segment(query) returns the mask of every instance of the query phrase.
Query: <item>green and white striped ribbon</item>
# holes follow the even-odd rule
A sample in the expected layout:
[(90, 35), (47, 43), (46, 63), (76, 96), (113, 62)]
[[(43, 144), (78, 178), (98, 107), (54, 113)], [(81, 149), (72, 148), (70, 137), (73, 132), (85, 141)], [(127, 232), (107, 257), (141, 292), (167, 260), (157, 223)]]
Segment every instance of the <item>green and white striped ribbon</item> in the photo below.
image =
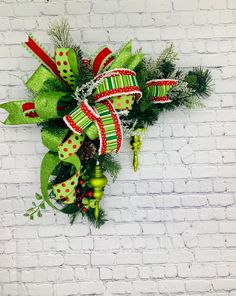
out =
[[(97, 78), (101, 78), (101, 82), (95, 90), (93, 96), (94, 94), (94, 99), (96, 103), (114, 96), (132, 94), (136, 94), (136, 98), (139, 99), (141, 98), (141, 92), (139, 87), (138, 84), (135, 72), (125, 69), (114, 69), (114, 70), (106, 72), (105, 72), (97, 77)], [(102, 78), (103, 74), (104, 78)]]
[(153, 103), (167, 103), (172, 101), (168, 98), (168, 94), (171, 88), (176, 84), (176, 80), (172, 79), (159, 79), (155, 80), (152, 80), (147, 82), (146, 84), (148, 92), (150, 99)]
[(117, 153), (120, 149), (122, 144), (123, 137), (122, 135), (122, 131), (120, 123), (119, 118), (115, 110), (110, 101), (106, 100), (104, 102), (96, 104), (96, 109), (100, 117), (101, 118), (98, 118), (96, 122), (99, 133), (100, 139), (100, 143), (99, 154), (104, 154), (108, 153), (113, 152), (113, 151)]

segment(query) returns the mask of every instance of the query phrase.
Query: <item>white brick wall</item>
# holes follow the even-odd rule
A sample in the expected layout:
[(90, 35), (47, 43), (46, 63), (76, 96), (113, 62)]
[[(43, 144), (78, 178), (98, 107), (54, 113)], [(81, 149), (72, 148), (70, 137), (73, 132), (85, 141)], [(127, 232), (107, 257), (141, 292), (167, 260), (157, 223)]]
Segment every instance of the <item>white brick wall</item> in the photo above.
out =
[(75, 38), (90, 53), (104, 42), (116, 49), (131, 37), (135, 48), (142, 46), (144, 53), (157, 56), (168, 43), (173, 42), (180, 55), (179, 66), (188, 67), (200, 65), (210, 67), (215, 81), (215, 93), (205, 102), (206, 106), (192, 111), (178, 110), (162, 115), (158, 124), (147, 132), (140, 155), (140, 169), (136, 174), (131, 167), (132, 154), (126, 142), (119, 157), (122, 162), (123, 169), (116, 183), (107, 188), (103, 204), (111, 220), (100, 230), (95, 229), (84, 222), (69, 227), (67, 217), (48, 210), (41, 220), (30, 222), (22, 216), (39, 187), (39, 167), (41, 159), (46, 149), (41, 146), (38, 127), (0, 127), (0, 207), (1, 217), (0, 240), (0, 296), (38, 296), (125, 295), (133, 296), (144, 295), (236, 296), (236, 168), (235, 159), (236, 137), (236, 83), (235, 79), (236, 61), (236, 0), (25, 0), (0, 0), (0, 102), (25, 98), (26, 93), (19, 77), (26, 78), (36, 69), (37, 64), (19, 44), (27, 38), (25, 32), (33, 32), (44, 44), (49, 42), (46, 32), (48, 22), (63, 14), (68, 17)]

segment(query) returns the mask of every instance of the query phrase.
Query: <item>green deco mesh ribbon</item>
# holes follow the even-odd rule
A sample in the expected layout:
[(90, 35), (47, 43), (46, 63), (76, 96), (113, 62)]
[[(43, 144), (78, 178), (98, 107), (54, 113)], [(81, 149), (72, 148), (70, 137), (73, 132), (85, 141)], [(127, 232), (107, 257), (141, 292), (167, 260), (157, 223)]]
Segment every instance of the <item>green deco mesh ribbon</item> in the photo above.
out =
[(44, 83), (49, 80), (54, 82), (59, 80), (55, 76), (55, 75), (50, 72), (45, 66), (41, 65), (35, 70), (35, 71), (29, 79), (27, 80), (26, 85), (28, 89), (37, 94), (44, 88), (45, 88), (45, 84)]
[(120, 68), (126, 68), (132, 70), (134, 70), (138, 64), (142, 61), (144, 57), (143, 53), (139, 52), (132, 54), (132, 45), (131, 41), (129, 41), (121, 48), (115, 59), (112, 63), (109, 68), (110, 70)]
[(68, 93), (64, 92), (41, 92), (40, 95), (36, 96), (35, 101), (35, 108), (37, 113), (39, 117), (44, 119), (46, 120), (55, 118), (59, 118), (61, 117), (58, 111), (58, 107), (59, 103), (68, 97)]

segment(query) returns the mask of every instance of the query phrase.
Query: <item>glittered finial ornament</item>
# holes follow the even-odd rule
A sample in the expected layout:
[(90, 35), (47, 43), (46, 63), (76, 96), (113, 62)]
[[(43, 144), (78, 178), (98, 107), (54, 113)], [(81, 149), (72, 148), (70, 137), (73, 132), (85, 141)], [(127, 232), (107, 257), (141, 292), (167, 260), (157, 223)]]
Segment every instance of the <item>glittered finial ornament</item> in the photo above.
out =
[(99, 163), (100, 162), (97, 162), (95, 167), (93, 175), (90, 179), (89, 181), (93, 188), (93, 196), (96, 200), (96, 206), (94, 211), (94, 215), (96, 222), (98, 219), (100, 210), (99, 208), (99, 204), (101, 200), (104, 193), (104, 187), (105, 187), (107, 183), (107, 179), (105, 175), (104, 176), (102, 168)]
[(142, 142), (141, 138), (140, 133), (144, 132), (147, 129), (143, 128), (140, 128), (136, 130), (136, 134), (131, 137), (131, 139), (130, 144), (133, 151), (133, 166), (135, 173), (138, 169), (139, 162), (138, 158), (138, 154), (141, 148)]

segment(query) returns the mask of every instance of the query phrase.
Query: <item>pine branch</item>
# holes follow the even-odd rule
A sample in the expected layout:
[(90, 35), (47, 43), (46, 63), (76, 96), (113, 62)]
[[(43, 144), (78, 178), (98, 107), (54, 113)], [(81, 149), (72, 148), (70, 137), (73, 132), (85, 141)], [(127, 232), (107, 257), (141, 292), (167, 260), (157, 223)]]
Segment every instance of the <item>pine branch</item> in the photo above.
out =
[(103, 155), (100, 155), (98, 158), (99, 161), (101, 166), (104, 171), (105, 172), (109, 173), (113, 179), (113, 181), (115, 181), (117, 177), (120, 170), (121, 170), (121, 166), (119, 162), (116, 160), (112, 154), (107, 154)]
[(94, 209), (90, 208), (86, 213), (86, 214), (88, 221), (89, 221), (97, 228), (99, 228), (107, 222), (105, 221), (109, 221), (106, 219), (106, 215), (104, 210), (102, 209), (100, 209), (98, 219), (96, 222), (94, 215)]
[(156, 64), (157, 66), (164, 62), (165, 61), (173, 63), (179, 58), (177, 58), (178, 54), (174, 51), (174, 47), (173, 43), (162, 52), (157, 60)]
[(92, 225), (93, 225), (97, 228), (99, 228), (107, 222), (105, 221), (109, 221), (106, 219), (106, 215), (103, 209), (100, 209), (98, 218), (97, 222), (94, 216), (94, 209), (91, 208), (90, 207), (86, 213), (82, 213), (79, 211), (75, 212), (77, 213), (69, 214), (70, 223), (71, 225), (74, 224), (81, 214), (82, 218), (85, 218), (85, 216)]
[(188, 87), (189, 87), (193, 90), (196, 95), (202, 98), (205, 98), (209, 96), (212, 92), (212, 79), (210, 71), (207, 69), (205, 70), (200, 67), (196, 67), (198, 68), (193, 68), (193, 70), (189, 71), (185, 77), (185, 81), (188, 83)]
[(51, 40), (55, 47), (56, 48), (76, 48), (73, 38), (70, 33), (70, 29), (69, 24), (67, 19), (62, 18), (62, 19), (49, 25), (48, 34), (49, 35)]

